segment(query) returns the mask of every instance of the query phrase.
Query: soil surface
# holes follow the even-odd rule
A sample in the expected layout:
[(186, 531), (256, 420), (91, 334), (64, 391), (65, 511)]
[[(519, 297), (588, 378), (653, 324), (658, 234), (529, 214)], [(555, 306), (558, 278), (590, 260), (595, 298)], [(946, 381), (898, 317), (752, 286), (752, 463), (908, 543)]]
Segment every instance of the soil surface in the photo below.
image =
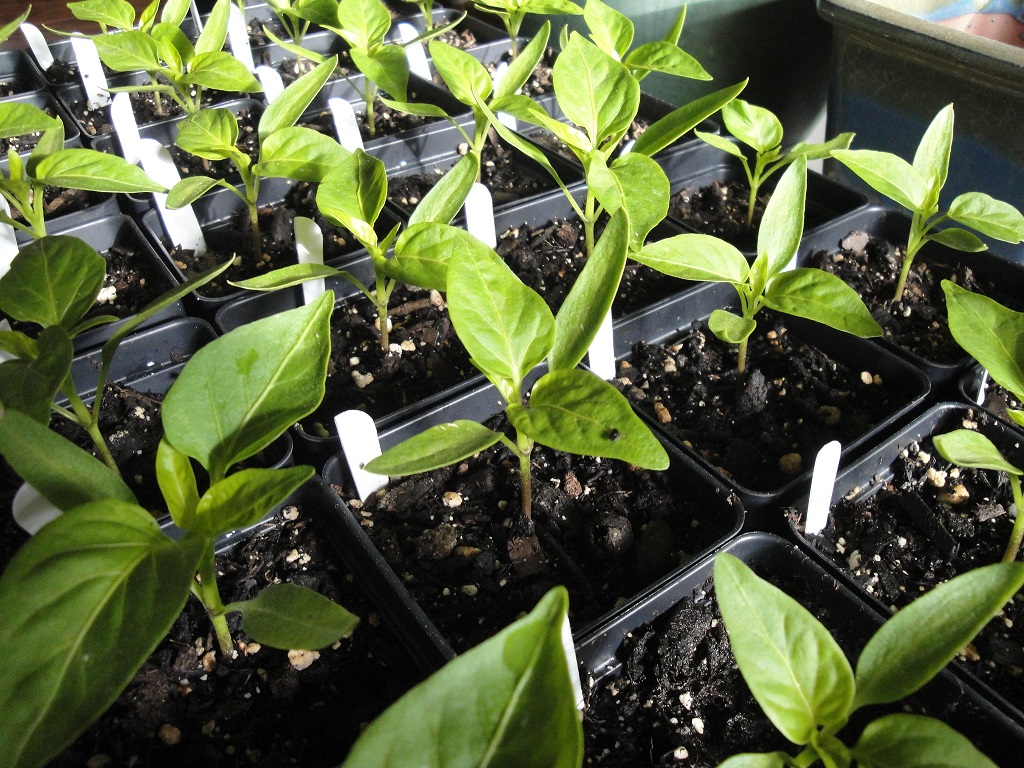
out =
[[(42, 136), (42, 130), (29, 133), (8, 137), (0, 138), (0, 151), (5, 156), (12, 150), (19, 154), (29, 152), (35, 148)], [(41, 110), (51, 118), (57, 117), (55, 111), (49, 107), (43, 107)], [(0, 87), (0, 96), (8, 95), (2, 92), (2, 87)]]
[(628, 361), (620, 363), (617, 385), (632, 403), (655, 418), (668, 432), (736, 482), (757, 491), (775, 491), (811, 467), (817, 451), (832, 439), (847, 444), (870, 430), (910, 399), (901, 382), (887, 382), (874, 372), (853, 370), (789, 332), (782, 317), (759, 317), (758, 328), (749, 340), (747, 372), (737, 388), (737, 348), (716, 338), (702, 321), (672, 343), (652, 345), (637, 343)]
[[(73, 189), (67, 189), (47, 185), (44, 189), (44, 220), (51, 225), (58, 217), (102, 204), (111, 199), (111, 194), (85, 191)], [(15, 220), (24, 221), (20, 212), (12, 208), (11, 215)]]
[[(374, 101), (374, 132), (371, 136), (363, 102), (354, 105), (358, 127), (364, 143), (387, 136), (391, 136), (436, 122), (437, 118), (417, 116), (396, 111), (386, 106), (379, 98)], [(304, 125), (326, 135), (335, 136), (334, 120), (329, 110), (317, 114), (304, 116), (298, 125)], [(417, 95), (411, 91), (408, 95), (410, 101), (417, 101)]]
[[(161, 94), (161, 104), (158, 108), (153, 92), (134, 92), (129, 95), (138, 126), (142, 126), (183, 116), (184, 110), (166, 94)], [(114, 128), (111, 122), (108, 108), (89, 109), (84, 99), (69, 102), (68, 108), (89, 136), (98, 136), (114, 133)], [(246, 94), (218, 91), (211, 89), (204, 89), (201, 105), (207, 108), (221, 102), (246, 97)]]
[(260, 647), (241, 631), (237, 613), (228, 618), (236, 646), (233, 658), (227, 659), (217, 650), (208, 618), (193, 596), (168, 635), (107, 713), (51, 766), (112, 766), (242, 768), (295, 766), (327, 768), (339, 765), (364, 726), (417, 681), (418, 677), (350, 576), (333, 563), (318, 537), (309, 510), (289, 506), (228, 556), (218, 558), (219, 587), (225, 602), (250, 599), (263, 587), (278, 580), (313, 588), (354, 612), (362, 619), (351, 637), (313, 654)]
[[(833, 506), (828, 525), (820, 536), (807, 536), (814, 546), (843, 570), (849, 572), (866, 591), (893, 609), (903, 607), (914, 597), (967, 570), (1000, 561), (1014, 523), (1008, 511), (1014, 499), (1005, 473), (958, 468), (943, 460), (927, 437), (900, 453), (891, 466), (892, 478), (881, 482), (875, 492), (863, 499), (846, 498)], [(961, 662), (1017, 706), (1024, 709), (1024, 595), (1018, 594), (961, 655)], [(949, 427), (980, 428), (992, 438), (1011, 462), (1018, 464), (1024, 457), (1019, 443), (1000, 437), (987, 427), (997, 422), (990, 415), (974, 409), (962, 424)]]
[(755, 203), (753, 222), (748, 226), (747, 217), (750, 190), (746, 183), (717, 181), (708, 185), (697, 187), (687, 187), (674, 194), (670, 200), (668, 215), (677, 219), (691, 229), (700, 233), (718, 237), (745, 251), (755, 251), (757, 244), (757, 231), (770, 195), (766, 193), (759, 196)]
[[(685, 564), (727, 532), (735, 522), (731, 498), (717, 495), (700, 481), (676, 469), (661, 473), (641, 470), (619, 462), (562, 454), (538, 446), (532, 453), (533, 526), (519, 514), (521, 496), (518, 461), (501, 443), (463, 462), (434, 472), (399, 480), (361, 503), (353, 494), (341, 491), (355, 516), (419, 604), (458, 653), (477, 644), (529, 610), (555, 584), (565, 584), (570, 591), (570, 617), (578, 630), (681, 564)], [(491, 420), (489, 427), (508, 430), (501, 421)]]

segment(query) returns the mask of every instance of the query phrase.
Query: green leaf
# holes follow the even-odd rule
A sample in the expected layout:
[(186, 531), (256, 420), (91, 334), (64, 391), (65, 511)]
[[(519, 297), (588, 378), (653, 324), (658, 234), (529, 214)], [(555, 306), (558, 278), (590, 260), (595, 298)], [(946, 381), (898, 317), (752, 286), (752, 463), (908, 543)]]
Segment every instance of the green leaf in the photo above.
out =
[(667, 216), (670, 194), (670, 182), (661, 167), (651, 158), (631, 152), (613, 161), (609, 168), (618, 186), (623, 206), (628, 214), (630, 229), (629, 247), (631, 251), (641, 250), (650, 231)]
[(509, 65), (505, 73), (494, 88), (494, 99), (506, 97), (518, 92), (531, 76), (534, 70), (544, 56), (550, 34), (550, 21), (545, 21), (528, 44)]
[(634, 25), (629, 18), (600, 0), (588, 0), (585, 5), (583, 11), (584, 20), (589, 28), (591, 37), (596, 45), (604, 52), (613, 58), (621, 60), (626, 54), (632, 44), (634, 35)]
[(323, 399), (329, 350), (329, 324), (334, 296), (328, 291), (311, 304), (246, 324), (204, 346), (189, 360), (163, 402), (162, 415), (166, 439), (178, 450), (198, 460), (209, 472), (213, 483), (223, 478), (229, 467), (266, 447), (289, 426), (310, 413)]
[(190, 205), (201, 197), (214, 187), (223, 185), (222, 181), (214, 178), (203, 176), (189, 176), (176, 183), (169, 192), (166, 201), (167, 208), (175, 209)]
[[(583, 761), (583, 738), (562, 637), (568, 602), (566, 590), (559, 586), (548, 593), (531, 613), (491, 638), (463, 654), (400, 699), (373, 722), (356, 741), (345, 763), (345, 768), (411, 768), (416, 765), (515, 766), (519, 768), (577, 768)], [(486, 691), (486, 695), (467, 695), (467, 691)]]
[(997, 768), (996, 764), (979, 751), (969, 740), (948, 725), (934, 718), (918, 715), (898, 713), (880, 717), (867, 725), (852, 752), (858, 764), (864, 768)]
[(109, 500), (83, 505), (49, 523), (22, 547), (0, 580), (0, 645), (4, 650), (6, 673), (0, 677), (0, 706), (6, 715), (0, 720), (0, 740), (4, 745), (4, 765), (43, 765), (56, 756), (110, 706), (170, 628), (183, 607), (205, 542), (188, 539), (176, 542), (163, 535), (150, 513), (132, 504)]
[(794, 146), (780, 161), (786, 165), (791, 162), (802, 154), (808, 161), (819, 159), (826, 159), (830, 157), (832, 152), (838, 149), (847, 149), (851, 143), (855, 134), (847, 132), (838, 135), (827, 142), (810, 144), (801, 142)]
[(469, 253), (484, 253), (483, 258), (490, 249), (464, 229), (430, 222), (411, 225), (399, 235), (395, 248), (395, 256), (385, 261), (384, 270), (389, 277), (405, 283), (439, 291), (447, 291), (447, 278), (450, 255), (457, 251)]
[(874, 319), (856, 291), (838, 277), (819, 269), (801, 268), (779, 274), (770, 281), (763, 297), (765, 306), (784, 313), (812, 320), (863, 338), (880, 336), (883, 330)]
[(195, 515), (199, 500), (195, 475), (189, 457), (176, 449), (165, 439), (161, 439), (157, 451), (155, 466), (158, 485), (172, 519), (177, 526), (183, 530), (193, 530), (195, 525)]
[(166, 190), (164, 186), (155, 182), (140, 168), (118, 156), (83, 148), (70, 148), (55, 153), (41, 160), (36, 167), (36, 177), (47, 184), (67, 188), (89, 191), (130, 194), (135, 193), (162, 192)]
[(914, 692), (936, 675), (1024, 585), (1024, 563), (999, 563), (978, 568), (955, 577), (917, 598), (886, 621), (866, 645), (857, 664), (855, 708), (896, 701)]
[(628, 54), (622, 61), (629, 69), (640, 70), (638, 77), (643, 77), (646, 73), (654, 71), (701, 81), (711, 80), (712, 76), (703, 68), (697, 60), (674, 44), (666, 41), (652, 41), (639, 46)]
[[(727, 87), (697, 99), (676, 109), (650, 126), (636, 141), (631, 153), (651, 156), (670, 145), (701, 122), (722, 108), (739, 94), (745, 87), (747, 80)], [(729, 141), (730, 147), (735, 148), (733, 143)]]
[(204, 159), (217, 161), (231, 159), (241, 151), (236, 147), (239, 131), (237, 118), (230, 110), (222, 108), (208, 108), (186, 118), (178, 124), (176, 142), (177, 146), (188, 153)]
[(464, 104), (473, 106), (477, 98), (485, 100), (490, 97), (493, 87), (490, 75), (481, 63), (470, 54), (455, 48), (435, 38), (428, 45), (434, 65), (453, 96)]
[(157, 44), (149, 34), (132, 30), (106, 35), (99, 35), (92, 38), (100, 58), (107, 67), (118, 72), (131, 72), (141, 70), (153, 73), (161, 68)]
[(746, 158), (742, 151), (736, 142), (727, 138), (716, 134), (699, 131), (695, 131), (695, 135), (704, 142), (716, 148), (742, 160), (746, 165)]
[(68, 330), (74, 327), (92, 307), (104, 281), (107, 261), (83, 241), (75, 237), (60, 235), (41, 238), (25, 245), (13, 260), (9, 270), (0, 280), (0, 309), (15, 320), (39, 324), (45, 328), (58, 325)]
[(135, 8), (126, 0), (80, 0), (66, 4), (68, 9), (76, 19), (84, 21), (91, 21), (121, 30), (127, 30), (132, 28), (135, 20)]
[(749, 266), (743, 254), (734, 246), (716, 237), (700, 234), (683, 234), (645, 245), (640, 251), (630, 255), (637, 261), (665, 274), (682, 279), (706, 282), (726, 282), (738, 285), (745, 284), (749, 271)]
[(663, 470), (669, 467), (669, 458), (664, 448), (616, 388), (589, 371), (574, 368), (553, 371), (543, 376), (533, 387), (527, 408), (515, 402), (507, 406), (508, 419), (517, 430), (540, 443), (561, 451), (621, 460), (646, 469)]
[(717, 767), (719, 768), (785, 768), (789, 763), (789, 756), (783, 752), (773, 752), (771, 753), (744, 753), (731, 756)]
[(737, 98), (729, 102), (722, 110), (722, 116), (726, 129), (735, 137), (759, 153), (767, 152), (781, 145), (783, 135), (783, 129), (780, 121), (771, 111)]
[(956, 228), (949, 228), (928, 233), (925, 240), (932, 240), (950, 248), (966, 252), (980, 252), (987, 249), (986, 244), (971, 232)]
[(18, 359), (34, 359), (38, 354), (38, 347), (34, 339), (21, 332), (15, 331), (4, 331), (0, 330), (0, 348), (14, 357)]
[(229, 281), (231, 285), (249, 290), (272, 291), (294, 286), (310, 280), (339, 277), (356, 281), (350, 274), (322, 264), (293, 264), (245, 280)]
[(716, 309), (710, 315), (708, 321), (709, 328), (716, 337), (729, 344), (739, 344), (749, 337), (756, 328), (756, 321), (752, 318), (745, 318), (726, 310)]
[(947, 178), (952, 145), (954, 118), (953, 107), (951, 103), (938, 112), (923, 135), (913, 159), (913, 167), (924, 179), (933, 179), (933, 190), (941, 190)]
[(337, 20), (339, 34), (354, 48), (368, 49), (381, 43), (391, 26), (391, 17), (387, 10), (379, 0), (341, 0), (337, 8)]
[(625, 264), (629, 238), (629, 220), (624, 210), (620, 210), (611, 217), (601, 237), (570, 290), (555, 319), (555, 337), (548, 359), (551, 370), (575, 368), (585, 355), (612, 305)]
[(322, 134), (308, 127), (292, 126), (280, 129), (268, 137), (261, 147), (260, 161), (254, 170), (260, 175), (266, 177), (277, 177), (309, 182), (320, 182), (330, 172), (346, 160), (352, 154), (331, 136)]
[(38, 356), (32, 360), (9, 360), (0, 365), (0, 401), (5, 408), (21, 411), (46, 427), (50, 420), (50, 411), (55, 396), (69, 376), (74, 352), (71, 338), (66, 331), (58, 326), (43, 329), (38, 338)]
[(180, 25), (189, 11), (190, 0), (166, 0), (160, 15), (160, 22), (167, 23), (176, 26)]
[(1024, 472), (1006, 460), (990, 439), (974, 430), (960, 429), (941, 435), (937, 435), (932, 438), (934, 447), (944, 459), (958, 466), (1007, 472), (1019, 476)]
[(153, 28), (150, 33), (157, 45), (159, 55), (169, 67), (179, 73), (184, 73), (194, 58), (196, 51), (191, 42), (180, 28), (164, 23), (157, 23)]
[(765, 209), (758, 232), (757, 252), (766, 259), (767, 274), (769, 278), (782, 270), (795, 258), (803, 233), (806, 192), (806, 159), (801, 156), (786, 168)]
[(231, 530), (246, 528), (259, 523), (278, 505), (282, 503), (299, 487), (313, 476), (314, 470), (306, 465), (279, 469), (251, 468), (237, 471), (214, 483), (199, 499), (190, 530), (208, 537), (213, 537)]
[(572, 33), (568, 47), (556, 58), (552, 76), (559, 105), (568, 118), (585, 129), (592, 142), (597, 146), (606, 138), (627, 130), (639, 107), (640, 86), (624, 65), (609, 56), (577, 33)]
[(281, 649), (302, 649), (313, 650), (329, 646), (352, 633), (359, 621), (357, 617), (326, 597), (310, 589), (292, 583), (275, 583), (264, 588), (251, 600), (231, 603), (224, 608), (228, 611), (239, 611), (242, 615), (242, 630), (259, 643)]
[(392, 477), (400, 477), (429, 471), (451, 465), (487, 449), (501, 439), (501, 434), (473, 421), (459, 420), (451, 423), (436, 425), (408, 439), (384, 452), (366, 464), (365, 470)]
[(475, 365), (483, 371), (493, 383), (506, 382), (516, 391), (527, 373), (544, 359), (554, 340), (554, 318), (541, 297), (523, 283), (490, 248), (485, 251), (451, 254), (447, 279), (449, 312), (454, 327)]
[(368, 79), (393, 97), (402, 101), (407, 100), (407, 92), (409, 72), (407, 57), (403, 48), (397, 45), (385, 45), (369, 54), (357, 48), (351, 49), (350, 55), (354, 64)]
[(872, 188), (913, 212), (922, 210), (928, 195), (929, 184), (925, 178), (907, 162), (897, 156), (890, 153), (867, 150), (834, 150), (831, 156), (840, 161)]
[(332, 56), (292, 83), (269, 105), (260, 118), (258, 129), (259, 138), (261, 142), (281, 128), (294, 125), (320, 91), (337, 66), (337, 56)]
[(854, 699), (854, 676), (846, 657), (826, 629), (802, 606), (779, 589), (759, 578), (737, 558), (723, 552), (715, 558), (714, 575), (717, 600), (739, 668), (755, 699), (775, 726), (787, 739), (798, 745), (808, 744), (820, 725), (832, 733), (847, 721)]
[(153, 0), (149, 4), (145, 6), (139, 15), (139, 27), (141, 31), (150, 31), (155, 23), (160, 7), (160, 0)]
[(942, 286), (946, 300), (950, 332), (956, 341), (989, 372), (993, 379), (1016, 395), (1024, 397), (1024, 313), (1014, 311), (983, 295), (968, 291), (947, 280), (942, 280)]
[(297, 17), (308, 20), (315, 24), (326, 27), (332, 27), (338, 24), (337, 12), (339, 3), (335, 0), (299, 0), (293, 6), (292, 11)]
[(31, 5), (29, 5), (20, 15), (0, 28), (0, 43), (6, 41), (20, 26), (28, 17), (31, 11)]
[[(58, 120), (53, 123), (52, 127), (45, 131), (30, 154), (25, 168), (29, 177), (35, 176), (37, 166), (42, 159), (63, 150), (65, 137), (63, 123)], [(20, 165), (21, 157), (15, 153), (9, 152), (10, 177), (15, 179), (15, 161)], [(25, 178), (25, 174), (21, 170), (17, 174), (17, 178)], [(14, 161), (15, 156), (18, 160)]]
[(193, 60), (187, 74), (182, 77), (180, 82), (223, 91), (235, 91), (247, 93), (257, 93), (263, 90), (261, 83), (246, 67), (242, 62), (229, 53), (218, 50), (211, 52), (197, 54)]
[(224, 46), (227, 37), (231, 0), (217, 0), (201, 31), (196, 43), (195, 49), (197, 57), (207, 53), (220, 52)]
[(473, 153), (468, 153), (438, 181), (436, 185), (425, 195), (409, 217), (409, 226), (424, 222), (434, 222), (442, 224), (449, 224), (462, 207), (476, 178), (479, 167), (479, 158)]
[(38, 107), (32, 104), (13, 102), (0, 103), (0, 137), (5, 139), (40, 131), (50, 130), (61, 122), (58, 118), (51, 117)]
[(950, 206), (949, 215), (953, 220), (977, 230), (987, 236), (1011, 243), (1019, 243), (1024, 237), (1024, 215), (1010, 204), (993, 198), (986, 194), (978, 192), (968, 192), (958, 196)]
[(363, 243), (376, 243), (376, 236), (373, 232), (372, 226), (384, 205), (387, 194), (387, 178), (384, 164), (378, 159), (368, 154), (360, 148), (347, 157), (330, 173), (325, 176), (316, 193), (316, 202), (321, 213), (333, 222), (348, 229)]
[(382, 96), (378, 93), (379, 100), (384, 104), (395, 110), (412, 115), (452, 120), (453, 118), (441, 107), (433, 104), (418, 102), (399, 101)]

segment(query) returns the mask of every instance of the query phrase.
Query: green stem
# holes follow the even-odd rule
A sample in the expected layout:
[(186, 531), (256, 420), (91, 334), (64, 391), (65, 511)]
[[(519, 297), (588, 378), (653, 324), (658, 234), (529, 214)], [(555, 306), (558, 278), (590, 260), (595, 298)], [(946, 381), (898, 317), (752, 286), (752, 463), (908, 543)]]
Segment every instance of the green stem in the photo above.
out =
[(586, 252), (588, 259), (592, 256), (595, 249), (595, 227), (597, 216), (595, 211), (596, 203), (595, 196), (588, 190), (585, 205), (585, 214), (584, 218), (585, 238)]
[(230, 658), (233, 650), (233, 643), (227, 623), (223, 604), (217, 586), (216, 578), (213, 541), (211, 540), (208, 545), (200, 564), (199, 575), (199, 589), (197, 594), (207, 611), (213, 625), (218, 645), (223, 656)]
[(74, 420), (88, 433), (101, 460), (114, 474), (120, 477), (120, 471), (112, 455), (98, 426), (98, 420), (103, 391), (101, 381), (100, 386), (97, 390), (97, 399), (91, 411), (85, 404), (73, 387), (67, 387), (64, 393), (67, 397), (74, 413)]
[(368, 138), (371, 140), (375, 138), (376, 130), (375, 121), (374, 106), (376, 94), (376, 88), (368, 79), (366, 83), (365, 102)]
[(374, 303), (377, 309), (378, 317), (378, 328), (380, 332), (381, 346), (385, 354), (389, 349), (388, 308), (390, 293), (394, 286), (394, 282), (390, 287), (387, 284), (386, 278), (378, 269), (375, 274), (376, 284), (376, 289), (374, 297)]
[(521, 514), (528, 520), (532, 518), (532, 485), (531, 456), (535, 441), (517, 432), (517, 453), (519, 461), (521, 480)]
[(899, 301), (904, 293), (906, 281), (916, 255), (924, 243), (924, 225), (920, 213), (914, 213), (906, 252), (892, 301)]
[(747, 354), (748, 338), (743, 339), (738, 345), (738, 359), (737, 363), (738, 385), (739, 386), (745, 371)]
[(1002, 562), (1009, 563), (1016, 560), (1024, 535), (1024, 499), (1022, 495), (1020, 479), (1018, 475), (1010, 474), (1009, 477), (1015, 505), (1017, 510), (1017, 514), (1006, 549), (1002, 558)]

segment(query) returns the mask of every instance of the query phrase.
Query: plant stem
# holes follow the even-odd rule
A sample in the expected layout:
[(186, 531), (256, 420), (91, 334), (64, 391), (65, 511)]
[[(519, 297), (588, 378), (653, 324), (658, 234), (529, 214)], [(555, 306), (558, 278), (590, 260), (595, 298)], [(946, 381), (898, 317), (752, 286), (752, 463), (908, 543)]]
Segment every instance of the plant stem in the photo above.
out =
[(378, 270), (375, 270), (376, 288), (373, 301), (377, 309), (378, 319), (378, 328), (380, 333), (381, 345), (383, 351), (387, 353), (389, 349), (388, 306), (391, 290), (387, 285), (386, 277)]
[(114, 474), (120, 477), (120, 471), (108, 447), (98, 426), (98, 420), (103, 394), (101, 380), (97, 395), (97, 399), (91, 412), (73, 388), (68, 386), (65, 393), (74, 412), (75, 420), (88, 433), (101, 460)]
[(737, 386), (740, 387), (743, 376), (745, 372), (747, 355), (748, 338), (743, 339), (738, 345), (738, 350), (737, 371), (738, 377)]
[(375, 121), (374, 106), (376, 94), (376, 87), (367, 80), (365, 96), (366, 114), (368, 138), (371, 140), (375, 138), (376, 130)]
[(593, 254), (595, 247), (595, 225), (597, 217), (595, 211), (595, 197), (588, 189), (585, 205), (585, 214), (584, 218), (585, 238), (586, 254), (589, 259)]
[(1009, 478), (1017, 513), (1008, 543), (1001, 562), (1010, 563), (1016, 560), (1024, 535), (1024, 499), (1022, 495), (1020, 477), (1010, 473)]
[(223, 605), (216, 582), (215, 557), (212, 538), (200, 563), (199, 577), (199, 597), (210, 617), (221, 653), (226, 657), (230, 658), (233, 648), (233, 643), (227, 623)]
[(906, 252), (892, 301), (899, 301), (904, 293), (907, 278), (915, 257), (923, 244), (924, 225), (920, 214), (914, 213)]
[(517, 433), (517, 453), (519, 461), (521, 480), (521, 515), (528, 520), (532, 518), (532, 487), (531, 456), (534, 445), (534, 440)]

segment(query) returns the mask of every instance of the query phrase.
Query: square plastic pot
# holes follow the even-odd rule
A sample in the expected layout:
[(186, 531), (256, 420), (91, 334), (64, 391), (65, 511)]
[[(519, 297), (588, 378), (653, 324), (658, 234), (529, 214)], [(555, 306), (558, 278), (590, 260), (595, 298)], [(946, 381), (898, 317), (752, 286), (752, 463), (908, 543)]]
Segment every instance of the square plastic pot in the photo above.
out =
[(0, 99), (4, 101), (12, 97), (45, 90), (47, 84), (35, 66), (29, 53), (24, 50), (5, 50), (0, 52), (0, 85), (11, 88), (13, 92), (10, 96)]

